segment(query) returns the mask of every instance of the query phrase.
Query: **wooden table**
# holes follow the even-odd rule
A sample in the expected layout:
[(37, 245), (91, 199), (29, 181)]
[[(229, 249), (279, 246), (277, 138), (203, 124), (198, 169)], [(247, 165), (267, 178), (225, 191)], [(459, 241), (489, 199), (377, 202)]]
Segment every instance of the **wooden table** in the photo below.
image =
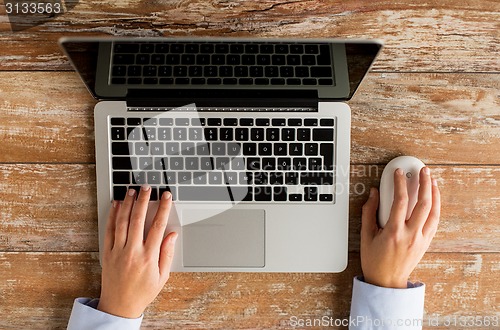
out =
[(442, 191), (442, 217), (439, 230), (429, 250), (410, 278), (427, 284), (425, 309), (426, 321), (439, 319), (441, 326), (449, 318), (464, 316), (500, 317), (500, 300), (498, 280), (500, 273), (500, 119), (499, 2), (483, 0), (460, 2), (449, 0), (348, 2), (311, 0), (209, 1), (195, 0), (173, 1), (81, 1), (69, 12), (39, 26), (12, 33), (1, 5), (0, 36), (0, 192), (0, 329), (65, 328), (74, 298), (80, 296), (98, 296), (100, 289), (100, 267), (98, 261), (95, 166), (92, 111), (94, 102), (56, 44), (60, 36), (136, 35), (141, 36), (231, 36), (381, 38), (387, 46), (352, 101), (352, 136), (349, 268), (341, 274), (304, 274), (198, 273), (174, 274), (154, 304), (147, 309), (142, 328), (267, 328), (289, 328), (290, 317), (310, 318), (328, 316), (343, 318), (349, 315), (352, 279), (360, 270), (359, 247), (360, 209), (367, 196), (369, 186), (377, 186), (383, 166), (395, 156), (406, 154), (418, 157), (431, 167)]

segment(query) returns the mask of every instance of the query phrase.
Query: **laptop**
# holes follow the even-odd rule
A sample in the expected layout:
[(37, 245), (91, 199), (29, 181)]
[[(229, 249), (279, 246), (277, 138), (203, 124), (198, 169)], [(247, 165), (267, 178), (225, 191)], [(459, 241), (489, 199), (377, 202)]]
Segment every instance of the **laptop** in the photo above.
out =
[(146, 236), (162, 194), (166, 191), (172, 192), (174, 204), (166, 232), (179, 232), (172, 271), (263, 272), (341, 272), (346, 268), (348, 259), (348, 227), (350, 144), (350, 107), (344, 102), (351, 98), (382, 47), (380, 41), (321, 39), (133, 38), (62, 38), (60, 44), (91, 94), (99, 101), (94, 109), (99, 241), (101, 252), (108, 213), (113, 200), (122, 200), (129, 188), (138, 190), (142, 184), (149, 184), (152, 190), (145, 230)]

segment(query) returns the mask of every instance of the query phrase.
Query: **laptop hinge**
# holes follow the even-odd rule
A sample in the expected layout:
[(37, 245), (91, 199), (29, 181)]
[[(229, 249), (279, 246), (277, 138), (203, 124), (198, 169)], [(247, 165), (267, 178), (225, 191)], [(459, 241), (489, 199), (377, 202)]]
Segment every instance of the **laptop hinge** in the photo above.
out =
[(198, 107), (271, 107), (275, 108), (294, 107), (294, 108), (301, 107), (305, 108), (318, 106), (318, 98), (317, 91), (313, 90), (250, 90), (222, 89), (218, 90), (206, 89), (159, 89), (155, 90), (135, 89), (129, 89), (126, 99), (128, 107), (180, 107), (194, 103)]

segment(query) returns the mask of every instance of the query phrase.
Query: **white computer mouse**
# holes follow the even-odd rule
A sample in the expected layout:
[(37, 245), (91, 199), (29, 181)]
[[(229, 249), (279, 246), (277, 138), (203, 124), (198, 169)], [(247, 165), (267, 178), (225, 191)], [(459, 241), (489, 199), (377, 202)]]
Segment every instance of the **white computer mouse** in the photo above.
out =
[(406, 219), (408, 220), (418, 199), (419, 179), (419, 175), (420, 171), (425, 165), (422, 161), (414, 157), (408, 156), (401, 156), (395, 158), (388, 163), (384, 169), (381, 177), (380, 186), (380, 196), (378, 214), (378, 219), (380, 227), (384, 227), (389, 219), (394, 197), (394, 173), (397, 168), (401, 168), (404, 172), (407, 182), (407, 188), (409, 200)]

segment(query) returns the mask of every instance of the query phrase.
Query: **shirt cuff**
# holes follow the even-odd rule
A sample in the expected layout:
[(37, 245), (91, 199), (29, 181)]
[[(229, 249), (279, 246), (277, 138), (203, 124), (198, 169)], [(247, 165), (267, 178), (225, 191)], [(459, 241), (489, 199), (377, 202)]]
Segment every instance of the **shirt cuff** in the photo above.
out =
[(81, 298), (77, 298), (74, 302), (72, 311), (67, 328), (69, 330), (81, 330), (85, 329), (104, 330), (113, 330), (117, 329), (126, 330), (139, 330), (144, 316), (142, 314), (139, 318), (131, 319), (116, 316), (97, 310), (99, 299)]
[(350, 321), (350, 329), (421, 329), (423, 324), (423, 313), (424, 307), (425, 285), (419, 282), (415, 283), (408, 282), (408, 287), (405, 289), (397, 289), (380, 287), (364, 282), (362, 277), (355, 277), (353, 281), (353, 288)]

